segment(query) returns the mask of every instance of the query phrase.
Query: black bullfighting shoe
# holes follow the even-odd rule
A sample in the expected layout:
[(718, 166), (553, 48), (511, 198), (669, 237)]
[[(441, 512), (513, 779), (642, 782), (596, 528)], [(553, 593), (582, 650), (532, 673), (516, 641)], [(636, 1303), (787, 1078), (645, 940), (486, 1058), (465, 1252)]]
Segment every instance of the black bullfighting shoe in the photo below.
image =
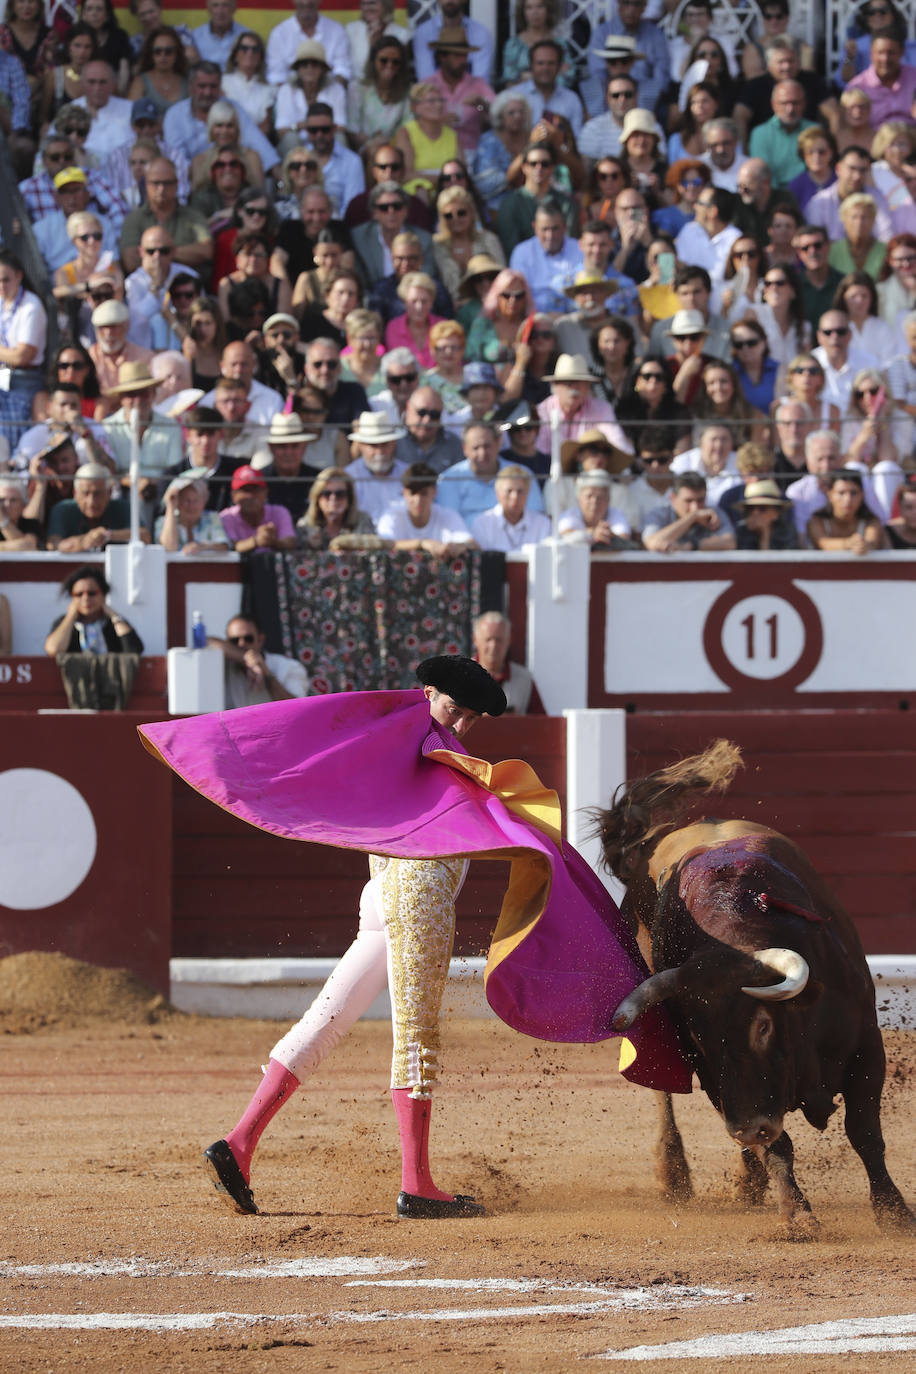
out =
[(248, 1214), (258, 1214), (258, 1209), (251, 1191), (227, 1142), (222, 1139), (214, 1143), (203, 1152), (214, 1187), (223, 1195), (224, 1199), (240, 1212)]
[(402, 1191), (398, 1194), (397, 1205), (397, 1214), (399, 1218), (416, 1219), (432, 1219), (482, 1216), (486, 1214), (485, 1208), (468, 1195), (456, 1195), (453, 1200), (430, 1199)]

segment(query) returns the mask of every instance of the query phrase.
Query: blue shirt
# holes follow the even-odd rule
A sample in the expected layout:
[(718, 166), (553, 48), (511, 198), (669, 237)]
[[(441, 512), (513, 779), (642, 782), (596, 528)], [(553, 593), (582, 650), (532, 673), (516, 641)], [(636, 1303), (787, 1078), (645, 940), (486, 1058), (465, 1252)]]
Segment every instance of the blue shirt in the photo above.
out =
[(337, 218), (342, 218), (351, 200), (365, 191), (365, 177), (362, 159), (355, 153), (336, 141), (331, 156), (322, 169), (324, 189), (332, 200)]
[(11, 109), (11, 124), (14, 131), (20, 132), (29, 131), (31, 118), (30, 104), (31, 100), (30, 90), (24, 67), (19, 58), (0, 49), (0, 93), (7, 96)]
[[(205, 121), (198, 119), (192, 114), (190, 98), (186, 98), (170, 106), (163, 123), (163, 137), (167, 145), (176, 146), (190, 159), (211, 146)], [(229, 100), (238, 115), (241, 143), (257, 152), (265, 172), (277, 165), (281, 160), (276, 150), (260, 131), (245, 111), (236, 102)]]
[(758, 384), (754, 384), (742, 366), (733, 359), (732, 365), (740, 382), (743, 393), (747, 401), (765, 415), (769, 415), (771, 405), (775, 397), (775, 386), (779, 365), (773, 357), (765, 358), (761, 379)]
[[(44, 216), (32, 225), (37, 244), (48, 269), (52, 273), (65, 264), (74, 260), (77, 256), (75, 245), (67, 235), (66, 226), (67, 219), (62, 210), (56, 210)], [(120, 255), (118, 235), (114, 230), (110, 221), (106, 216), (100, 214), (99, 218), (103, 231), (103, 250), (110, 250), (117, 259)]]
[(577, 137), (582, 129), (584, 121), (584, 113), (581, 101), (572, 91), (558, 83), (547, 103), (531, 79), (508, 88), (506, 93), (525, 97), (531, 111), (532, 127), (538, 123), (546, 109), (566, 118), (570, 123)]
[[(496, 476), (486, 479), (473, 476), (469, 461), (465, 459), (444, 470), (437, 486), (436, 499), (439, 505), (458, 511), (469, 525), (474, 518), (496, 505), (495, 486)], [(544, 506), (539, 484), (533, 481), (530, 485), (527, 510), (544, 511)], [(507, 464), (500, 464), (500, 470)]]
[(537, 310), (549, 313), (565, 313), (577, 307), (565, 294), (565, 289), (582, 268), (583, 258), (577, 242), (566, 236), (558, 254), (547, 255), (536, 237), (522, 240), (512, 251), (509, 264), (511, 268), (522, 273), (528, 281)]
[(234, 21), (229, 32), (221, 36), (213, 35), (209, 22), (192, 30), (191, 38), (202, 60), (214, 62), (224, 69), (236, 39), (248, 29)]

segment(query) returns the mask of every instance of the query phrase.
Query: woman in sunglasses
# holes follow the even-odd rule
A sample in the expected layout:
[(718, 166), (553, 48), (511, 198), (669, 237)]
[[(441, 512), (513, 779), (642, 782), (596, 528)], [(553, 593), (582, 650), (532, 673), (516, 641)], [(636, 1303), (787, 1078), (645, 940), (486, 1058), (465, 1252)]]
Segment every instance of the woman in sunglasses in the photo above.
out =
[(230, 51), (221, 85), (223, 96), (245, 111), (264, 134), (269, 136), (272, 128), (272, 112), (276, 97), (276, 88), (266, 80), (266, 50), (260, 35), (247, 30), (239, 34)]
[(734, 373), (738, 380), (743, 395), (748, 404), (763, 415), (768, 415), (775, 399), (780, 366), (770, 355), (766, 334), (759, 322), (750, 318), (746, 318), (731, 327), (730, 336)]
[(211, 108), (207, 117), (208, 147), (191, 160), (190, 177), (192, 188), (199, 189), (213, 184), (212, 169), (223, 153), (227, 154), (226, 161), (240, 159), (243, 163), (241, 184), (264, 188), (265, 178), (260, 157), (254, 149), (242, 146), (238, 113), (227, 100), (217, 100)]
[(267, 289), (268, 313), (282, 312), (289, 313), (292, 305), (292, 291), (288, 280), (285, 275), (281, 277), (271, 270), (271, 243), (267, 236), (256, 231), (238, 234), (234, 246), (237, 268), (220, 281), (217, 298), (224, 317), (228, 318), (229, 312), (228, 307), (229, 293), (233, 285), (253, 279), (262, 283)]
[(581, 222), (583, 226), (590, 220), (601, 220), (614, 225), (613, 205), (618, 192), (630, 186), (630, 177), (621, 159), (617, 157), (608, 155), (598, 159), (591, 172), (582, 195)]
[(523, 401), (536, 407), (551, 396), (551, 384), (544, 379), (553, 374), (560, 351), (558, 344), (554, 316), (535, 312), (518, 331), (511, 365), (499, 369), (503, 386), (502, 403)]
[(676, 236), (684, 225), (695, 218), (696, 202), (701, 192), (711, 181), (711, 172), (706, 164), (688, 156), (672, 161), (664, 177), (663, 197), (666, 203), (652, 213), (651, 222), (654, 231)]
[(840, 413), (837, 407), (830, 402), (825, 394), (826, 374), (820, 362), (813, 354), (806, 352), (794, 356), (788, 364), (783, 399), (796, 400), (807, 406), (825, 427), (839, 429)]
[(274, 204), (274, 209), (281, 220), (300, 218), (300, 202), (303, 192), (310, 187), (324, 188), (324, 175), (320, 164), (312, 151), (302, 146), (297, 146), (290, 151), (283, 160), (278, 181), (279, 194)]
[(750, 236), (743, 236), (734, 242), (729, 250), (723, 275), (723, 282), (714, 295), (713, 308), (731, 322), (742, 319), (750, 312), (755, 312), (763, 297), (762, 270), (762, 250), (757, 240)]
[(653, 354), (646, 354), (635, 365), (615, 407), (618, 421), (632, 443), (635, 451), (639, 453), (646, 427), (664, 430), (667, 436), (666, 452), (679, 453), (689, 447), (691, 418), (688, 409), (675, 397), (671, 374), (663, 357)]
[(868, 502), (884, 521), (890, 518), (895, 494), (905, 477), (893, 435), (895, 403), (889, 392), (887, 379), (878, 369), (863, 369), (856, 374), (847, 411), (841, 426), (841, 448), (844, 455), (844, 465), (867, 474)]
[(78, 307), (87, 301), (89, 278), (103, 274), (111, 282), (115, 294), (123, 298), (124, 279), (114, 253), (103, 249), (103, 227), (99, 219), (91, 212), (77, 212), (68, 217), (66, 225), (67, 233), (77, 256), (57, 269), (54, 275), (54, 295), (61, 303), (75, 302)]
[(187, 96), (188, 87), (186, 59), (180, 38), (174, 29), (163, 25), (157, 27), (147, 36), (141, 50), (135, 76), (126, 96), (131, 102), (144, 98), (151, 100), (163, 118), (171, 106)]
[[(319, 472), (310, 490), (308, 509), (296, 524), (297, 543), (311, 549), (327, 549), (336, 537), (348, 534), (374, 534), (375, 530), (371, 518), (358, 508), (354, 482), (342, 467), (329, 467)], [(308, 459), (314, 461), (311, 452)]]
[(472, 324), (467, 340), (466, 361), (500, 362), (512, 357), (519, 329), (534, 309), (532, 296), (525, 277), (514, 269), (506, 268), (497, 275), (484, 300), (480, 313)]
[(457, 295), (472, 256), (483, 254), (501, 264), (506, 264), (503, 250), (497, 235), (480, 227), (473, 198), (465, 188), (455, 185), (441, 192), (437, 200), (438, 228), (433, 241), (433, 252), (438, 273), (448, 292), (454, 299)]
[(771, 267), (762, 276), (763, 301), (754, 304), (751, 312), (763, 328), (766, 335), (771, 355), (779, 364), (785, 364), (799, 353), (811, 346), (811, 326), (805, 315), (801, 288), (794, 270), (786, 267)]
[(301, 146), (309, 107), (319, 101), (330, 106), (334, 125), (342, 129), (346, 122), (346, 99), (343, 87), (333, 76), (323, 43), (313, 39), (301, 42), (291, 63), (289, 80), (279, 88), (275, 108), (276, 139), (279, 152), (284, 155), (293, 147)]
[(806, 534), (811, 547), (823, 551), (852, 553), (859, 556), (889, 547), (882, 522), (866, 503), (865, 491), (862, 475), (859, 471), (840, 469), (827, 476), (826, 503), (809, 518)]
[(388, 143), (409, 116), (408, 92), (410, 84), (408, 51), (396, 37), (384, 33), (372, 45), (361, 80), (350, 82), (347, 95), (347, 131), (355, 147), (366, 156), (373, 155), (377, 148)]
[(45, 390), (36, 396), (33, 411), (35, 418), (40, 420), (46, 417), (48, 396), (61, 383), (78, 385), (81, 395), (81, 412), (84, 418), (90, 419), (94, 417), (97, 402), (101, 394), (95, 366), (86, 348), (79, 342), (63, 342), (52, 357), (48, 368)]

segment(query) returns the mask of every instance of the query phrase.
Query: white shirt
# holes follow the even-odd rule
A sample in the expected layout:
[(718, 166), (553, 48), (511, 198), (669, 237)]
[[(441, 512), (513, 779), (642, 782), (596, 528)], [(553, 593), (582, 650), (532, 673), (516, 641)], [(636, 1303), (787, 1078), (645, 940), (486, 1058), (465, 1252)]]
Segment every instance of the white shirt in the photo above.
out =
[(698, 472), (706, 481), (707, 487), (706, 504), (718, 506), (724, 492), (737, 485), (743, 485), (743, 481), (738, 472), (735, 451), (731, 452), (722, 471), (715, 476), (710, 476), (703, 467), (700, 447), (695, 447), (676, 456), (671, 465), (671, 472), (679, 474), (691, 471)]
[(151, 322), (154, 316), (160, 315), (169, 283), (179, 272), (198, 276), (195, 270), (173, 262), (165, 286), (155, 289), (146, 270), (140, 267), (127, 277), (125, 283), (125, 301), (130, 311), (131, 317), (128, 332), (128, 340), (145, 348), (154, 348)]
[(526, 509), (519, 520), (513, 525), (507, 520), (500, 505), (496, 504), (475, 518), (471, 525), (471, 533), (475, 541), (482, 549), (490, 551), (511, 552), (519, 549), (528, 544), (536, 544), (551, 536), (552, 528), (550, 519), (546, 514)]
[(247, 113), (256, 125), (260, 125), (268, 115), (273, 107), (277, 93), (273, 85), (257, 78), (246, 78), (241, 72), (235, 71), (223, 76), (221, 86), (224, 95)]
[[(46, 447), (50, 440), (51, 426), (46, 422), (40, 422), (30, 428), (23, 434), (11, 460), (13, 471), (27, 471), (32, 458)], [(111, 456), (111, 449), (106, 432), (101, 424), (90, 420), (83, 420), (93, 438), (103, 450)], [(73, 445), (79, 457), (80, 463), (95, 462), (96, 458), (93, 452), (87, 447), (85, 439), (80, 436), (73, 436)]]
[[(252, 380), (248, 394), (250, 406), (246, 416), (247, 426), (269, 426), (272, 417), (281, 412), (285, 403), (285, 398), (275, 391), (256, 380)], [(213, 406), (215, 392), (211, 390), (199, 403), (204, 406)]]
[[(287, 81), (279, 89), (276, 96), (275, 115), (275, 125), (277, 129), (291, 129), (295, 131), (297, 125), (305, 120), (309, 105), (301, 86)], [(339, 82), (331, 80), (321, 89), (316, 97), (316, 101), (328, 104), (332, 111), (335, 124), (340, 128), (346, 128), (346, 94)], [(305, 131), (298, 131), (299, 138), (305, 143)]]
[(390, 473), (383, 476), (377, 476), (372, 474), (364, 459), (360, 458), (347, 466), (347, 473), (354, 480), (358, 508), (366, 512), (377, 527), (379, 519), (391, 504), (396, 504), (401, 500), (402, 490), (401, 476), (409, 465), (399, 460), (395, 460)]
[(8, 305), (0, 302), (0, 342), (6, 347), (14, 347), (19, 344), (29, 344), (36, 348), (36, 354), (28, 366), (36, 369), (44, 362), (47, 331), (47, 317), (45, 309), (38, 297), (30, 291), (24, 291), (20, 300), (16, 298)]
[[(576, 534), (591, 539), (591, 535), (587, 533), (587, 528), (581, 511), (578, 506), (573, 506), (562, 513), (558, 521), (558, 533), (562, 536)], [(626, 514), (610, 505), (605, 518), (613, 534), (625, 539), (630, 538), (631, 530)]]
[[(227, 660), (225, 677), (226, 697), (226, 710), (261, 703), (265, 703), (271, 699), (266, 688), (251, 688), (244, 668)], [(309, 680), (305, 667), (296, 660), (273, 653), (263, 653), (267, 668), (285, 690), (295, 697), (308, 696)]]
[(375, 524), (380, 537), (397, 541), (417, 539), (436, 540), (443, 543), (471, 543), (472, 536), (462, 516), (456, 511), (433, 504), (428, 523), (423, 527), (417, 527), (410, 519), (402, 498), (390, 505)]
[(712, 185), (737, 193), (737, 181), (739, 170), (748, 159), (746, 155), (738, 148), (733, 162), (728, 169), (722, 170), (713, 163), (711, 157), (708, 153), (702, 154), (699, 160), (703, 162), (710, 168)]
[[(353, 79), (357, 81), (362, 80), (369, 55), (370, 47), (367, 26), (362, 19), (348, 23), (345, 27), (345, 32), (349, 46)], [(408, 30), (396, 25), (392, 19), (386, 25), (383, 31), (384, 35), (393, 37), (406, 47), (410, 44), (410, 34)]]
[(213, 34), (209, 21), (192, 30), (191, 35), (195, 47), (201, 59), (213, 62), (224, 68), (236, 39), (243, 33), (247, 31), (245, 27), (234, 21), (227, 33), (220, 35)]
[[(268, 81), (278, 86), (288, 79), (296, 51), (309, 37), (302, 29), (297, 18), (293, 16), (275, 26), (268, 41), (266, 51), (266, 72)], [(349, 44), (343, 26), (319, 14), (312, 39), (322, 44), (333, 75), (340, 77), (345, 83), (352, 76)]]
[(848, 408), (855, 376), (861, 369), (881, 367), (879, 359), (873, 354), (851, 347), (848, 352), (846, 364), (840, 369), (834, 369), (829, 362), (823, 345), (819, 345), (812, 350), (812, 354), (821, 364), (824, 369), (826, 378), (823, 394), (824, 399), (840, 408), (841, 415), (845, 415)]
[[(98, 112), (92, 112), (92, 123), (85, 145), (86, 149), (104, 158), (128, 142), (132, 146), (135, 140), (130, 120), (132, 107), (132, 102), (122, 98), (112, 96), (104, 107)], [(82, 95), (72, 103), (88, 109), (86, 98)]]
[(711, 237), (697, 221), (693, 220), (684, 225), (676, 237), (675, 244), (678, 259), (683, 263), (704, 268), (715, 282), (723, 279), (729, 252), (734, 242), (743, 235), (734, 224), (727, 225), (718, 233)]

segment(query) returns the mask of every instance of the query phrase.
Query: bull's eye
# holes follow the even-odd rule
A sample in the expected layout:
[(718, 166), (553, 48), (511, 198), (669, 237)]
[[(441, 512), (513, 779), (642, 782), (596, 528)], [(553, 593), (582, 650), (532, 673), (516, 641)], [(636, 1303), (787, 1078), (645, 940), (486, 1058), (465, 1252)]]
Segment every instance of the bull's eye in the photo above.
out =
[(752, 1052), (759, 1055), (765, 1054), (769, 1049), (772, 1042), (774, 1031), (774, 1023), (771, 1013), (766, 1007), (757, 1005), (749, 1027), (749, 1044)]

